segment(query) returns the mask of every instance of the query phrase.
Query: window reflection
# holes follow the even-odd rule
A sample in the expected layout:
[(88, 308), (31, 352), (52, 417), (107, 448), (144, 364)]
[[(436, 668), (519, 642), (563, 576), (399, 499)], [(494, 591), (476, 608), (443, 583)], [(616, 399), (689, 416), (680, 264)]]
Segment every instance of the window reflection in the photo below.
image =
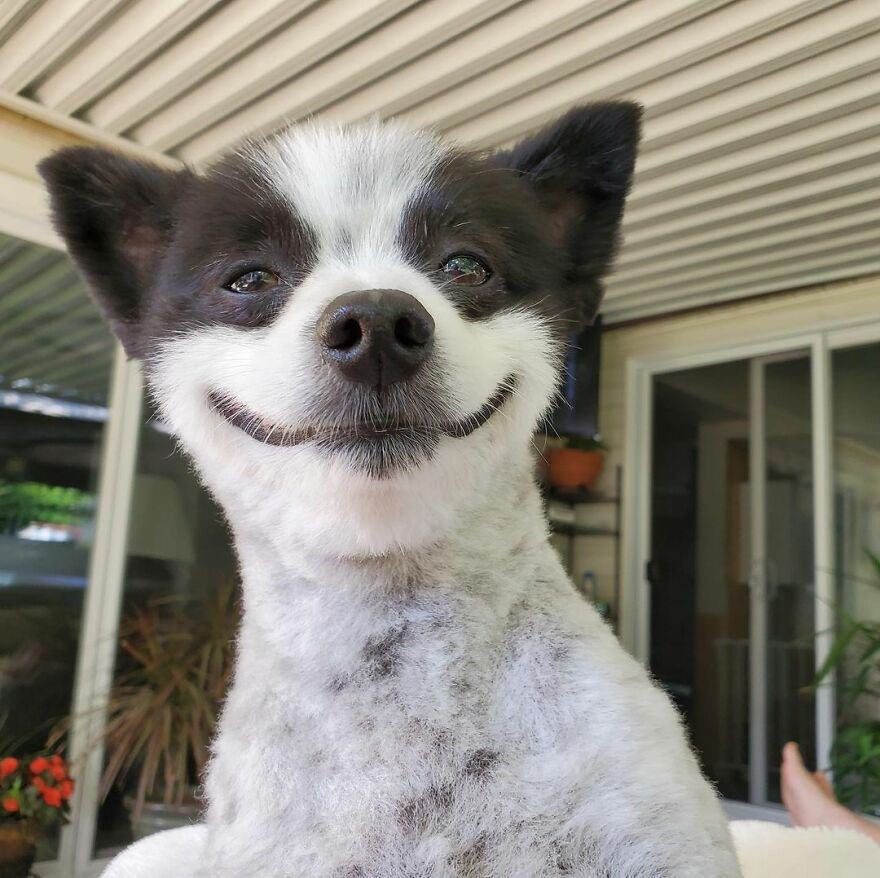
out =
[[(193, 652), (209, 652), (214, 658), (213, 670), (184, 697), (191, 699), (199, 689), (206, 699), (188, 711), (169, 711), (173, 739), (178, 740), (177, 727), (192, 724), (198, 709), (214, 709), (222, 696), (237, 621), (235, 595), (236, 566), (224, 517), (199, 483), (150, 403), (146, 404), (133, 491), (123, 598), (121, 630), (129, 637), (148, 637), (161, 644), (162, 659), (150, 668), (132, 659), (131, 650), (121, 649), (117, 655), (116, 681), (139, 686), (141, 703), (150, 700), (153, 681), (170, 673), (190, 674)], [(142, 765), (137, 759), (129, 775), (113, 783), (100, 810), (95, 857), (106, 857), (138, 836), (190, 821), (193, 815), (192, 792), (198, 781), (197, 757), (190, 752), (169, 790), (160, 782), (146, 797), (147, 805), (136, 812), (136, 793)], [(202, 727), (192, 733), (193, 739), (202, 739)]]
[[(66, 255), (0, 235), (0, 741), (5, 755), (42, 748), (52, 727), (69, 713), (97, 502), (96, 485), (113, 352), (112, 340)], [(38, 857), (55, 858), (57, 835), (44, 838)]]

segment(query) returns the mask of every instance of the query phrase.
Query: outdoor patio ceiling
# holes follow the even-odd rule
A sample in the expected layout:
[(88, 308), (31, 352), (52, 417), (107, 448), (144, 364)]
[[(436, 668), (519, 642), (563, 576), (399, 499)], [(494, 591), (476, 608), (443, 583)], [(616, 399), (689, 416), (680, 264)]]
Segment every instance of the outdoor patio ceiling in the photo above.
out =
[(16, 240), (0, 234), (0, 390), (89, 404), (106, 404), (114, 344), (82, 282), (69, 260), (62, 254), (41, 246)]
[(616, 321), (880, 271), (880, 4), (875, 0), (656, 0), (249, 0), (8, 0), (0, 6), (0, 103), (62, 126), (72, 121), (99, 139), (130, 142), (146, 156), (163, 153), (199, 166), (247, 133), (272, 131), (286, 121), (317, 114), (344, 121), (396, 114), (480, 148), (508, 143), (578, 102), (623, 96), (639, 99), (646, 107), (644, 144), (625, 226), (626, 242), (616, 273), (607, 286), (606, 320)]

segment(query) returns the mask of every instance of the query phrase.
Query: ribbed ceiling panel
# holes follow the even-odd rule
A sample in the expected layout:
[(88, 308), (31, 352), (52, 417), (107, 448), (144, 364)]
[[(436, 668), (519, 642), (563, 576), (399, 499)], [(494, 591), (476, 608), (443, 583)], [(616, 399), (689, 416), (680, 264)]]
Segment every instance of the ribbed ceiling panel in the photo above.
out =
[(106, 402), (113, 352), (113, 340), (68, 258), (62, 254), (34, 244), (26, 244), (0, 234), (0, 390), (12, 390), (74, 402), (101, 404)]
[(160, 151), (199, 165), (247, 134), (270, 131), (291, 120), (318, 113), (342, 121), (399, 115), (480, 148), (507, 144), (578, 102), (612, 97), (634, 97), (646, 106), (644, 145), (625, 226), (626, 240), (616, 274), (609, 282), (605, 313), (612, 321), (880, 271), (880, 2), (874, 0), (388, 0), (9, 0), (0, 7), (0, 92), (127, 139), (147, 153)]

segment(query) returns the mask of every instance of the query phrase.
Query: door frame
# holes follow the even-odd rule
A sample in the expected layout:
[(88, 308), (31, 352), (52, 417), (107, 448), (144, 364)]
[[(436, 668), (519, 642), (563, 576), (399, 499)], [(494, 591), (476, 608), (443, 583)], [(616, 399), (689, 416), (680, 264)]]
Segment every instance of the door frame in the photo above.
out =
[[(650, 651), (649, 642), (651, 595), (646, 573), (651, 543), (651, 518), (653, 379), (658, 375), (679, 370), (808, 350), (811, 364), (811, 414), (813, 430), (814, 538), (816, 657), (817, 668), (824, 662), (833, 640), (834, 560), (834, 514), (833, 431), (831, 375), (831, 354), (832, 350), (880, 341), (880, 319), (868, 321), (851, 318), (831, 322), (826, 316), (813, 327), (769, 335), (750, 342), (696, 346), (690, 352), (662, 353), (629, 357), (626, 363), (625, 429), (624, 453), (621, 641), (647, 667)], [(816, 692), (816, 753), (828, 755), (833, 740), (835, 717), (835, 682), (831, 676)], [(736, 802), (730, 804), (736, 811), (748, 810), (750, 816), (779, 820), (779, 807)]]

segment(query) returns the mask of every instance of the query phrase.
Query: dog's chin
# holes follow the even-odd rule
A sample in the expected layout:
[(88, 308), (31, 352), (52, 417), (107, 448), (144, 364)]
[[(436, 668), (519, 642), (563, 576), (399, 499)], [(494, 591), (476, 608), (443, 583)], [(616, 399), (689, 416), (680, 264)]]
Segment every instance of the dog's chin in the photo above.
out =
[(295, 427), (278, 425), (261, 417), (235, 399), (216, 391), (209, 394), (208, 401), (211, 409), (230, 425), (259, 443), (277, 447), (291, 447), (309, 444), (322, 453), (342, 458), (353, 468), (375, 478), (384, 478), (415, 468), (431, 459), (443, 437), (463, 439), (480, 429), (508, 400), (516, 388), (516, 377), (508, 376), (478, 411), (460, 419), (434, 423), (411, 421), (399, 416), (374, 419), (368, 422), (328, 425), (315, 424)]
[(433, 457), (442, 434), (438, 431), (413, 432), (405, 430), (390, 430), (382, 433), (374, 432), (354, 437), (337, 437), (315, 441), (317, 451), (341, 458), (352, 468), (373, 478), (384, 479), (413, 469), (427, 462)]

